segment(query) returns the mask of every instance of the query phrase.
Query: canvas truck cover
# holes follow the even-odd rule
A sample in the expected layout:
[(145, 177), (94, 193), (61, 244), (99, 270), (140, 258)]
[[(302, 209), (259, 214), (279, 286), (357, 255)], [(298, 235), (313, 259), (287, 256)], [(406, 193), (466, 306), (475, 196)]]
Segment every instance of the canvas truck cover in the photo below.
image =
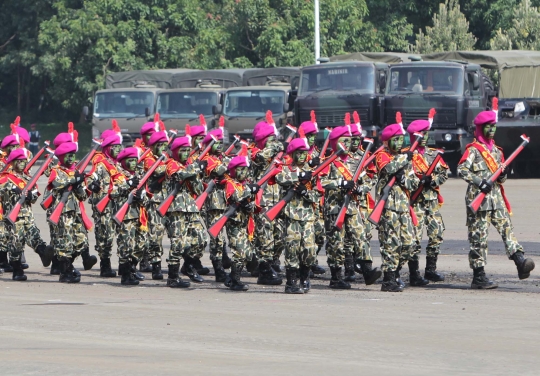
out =
[(217, 70), (204, 70), (193, 72), (177, 73), (173, 78), (173, 88), (195, 88), (200, 81), (210, 81), (224, 88), (243, 86), (243, 75), (249, 69), (219, 69)]
[(355, 53), (345, 54), (341, 55), (337, 55), (330, 57), (330, 62), (345, 61), (355, 61), (374, 62), (378, 62), (390, 64), (405, 62), (410, 61), (408, 57), (415, 54), (399, 53), (370, 52), (357, 52)]
[(274, 80), (279, 81), (286, 82), (290, 83), (294, 78), (300, 76), (300, 67), (277, 67), (273, 68), (268, 68), (250, 69), (245, 72), (243, 76), (243, 86), (259, 86), (266, 85), (267, 82)]
[(173, 76), (180, 73), (195, 72), (199, 70), (185, 69), (161, 69), (157, 70), (142, 70), (111, 73), (106, 76), (106, 89), (125, 88), (133, 88), (139, 84), (153, 85), (159, 88), (166, 89), (171, 89), (172, 87)]
[(540, 51), (509, 50), (507, 51), (461, 51), (445, 52), (422, 55), (423, 60), (428, 61), (460, 60), (481, 65), (483, 68), (492, 69), (497, 69), (500, 74), (500, 81), (499, 98), (540, 98)]

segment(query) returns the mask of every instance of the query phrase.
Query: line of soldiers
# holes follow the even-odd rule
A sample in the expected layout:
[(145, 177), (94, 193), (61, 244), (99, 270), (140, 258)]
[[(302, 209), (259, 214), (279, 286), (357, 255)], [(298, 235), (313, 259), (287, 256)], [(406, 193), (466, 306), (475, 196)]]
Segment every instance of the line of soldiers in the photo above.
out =
[[(13, 272), (13, 280), (26, 281), (23, 248), (28, 243), (39, 255), (45, 267), (51, 265), (51, 274), (59, 274), (59, 282), (78, 283), (82, 276), (72, 263), (81, 254), (85, 271), (97, 264), (97, 257), (90, 255), (87, 233), (92, 227), (83, 203), (90, 200), (101, 278), (115, 278), (116, 274), (111, 265), (113, 242), (116, 237), (121, 285), (137, 285), (146, 278), (143, 272), (150, 272), (153, 280), (162, 280), (163, 237), (166, 233), (171, 243), (168, 258), (167, 286), (174, 288), (190, 287), (190, 281), (181, 279), (180, 274), (187, 276), (191, 282), (201, 283), (210, 270), (202, 265), (201, 258), (208, 244), (215, 280), (235, 291), (245, 291), (249, 287), (240, 280), (244, 267), (263, 285), (282, 285), (280, 258), (285, 255), (286, 293), (301, 294), (310, 291), (310, 277), (326, 272), (317, 262), (317, 256), (324, 245), (331, 274), (329, 288), (349, 290), (358, 272), (369, 286), (383, 276), (381, 291), (400, 292), (406, 287), (400, 276), (401, 269), (407, 262), (410, 286), (424, 286), (431, 282), (444, 281), (444, 275), (437, 271), (437, 260), (443, 239), (444, 225), (439, 209), (443, 202), (439, 187), (448, 179), (448, 167), (441, 158), (441, 151), (426, 146), (434, 113), (432, 109), (429, 119), (413, 121), (407, 128), (413, 145), (404, 149), (405, 132), (400, 118), (381, 132), (382, 146), (371, 154), (372, 140), (363, 138), (360, 120), (355, 112), (353, 123), (347, 113), (344, 124), (329, 131), (322, 149), (315, 145), (318, 128), (315, 117), (293, 130), (283, 143), (270, 114), (254, 127), (252, 144), (237, 139), (227, 150), (223, 151), (224, 123), (209, 132), (202, 115), (198, 126), (186, 126), (185, 136), (170, 136), (158, 116), (141, 128), (141, 137), (133, 147), (123, 149), (120, 129), (114, 120), (111, 129), (104, 132), (86, 157), (77, 162), (78, 136), (72, 124), (53, 141), (54, 151), (34, 175), (28, 175), (33, 159), (25, 148), (27, 132), (17, 124), (12, 127), (12, 135), (3, 138), (0, 183), (3, 219), (0, 223), (0, 268)], [(516, 263), (519, 279), (527, 278), (535, 267), (515, 238), (509, 216), (510, 208), (502, 189), (506, 176), (503, 152), (493, 143), (497, 120), (495, 111), (484, 111), (476, 117), (476, 140), (469, 145), (459, 164), (458, 175), (469, 183), (465, 200), (468, 206), (480, 192), (486, 196), (478, 211), (467, 208), (470, 248), (469, 261), (474, 273), (471, 287), (481, 289), (498, 287), (485, 276), (488, 226), (491, 222), (502, 235), (509, 258)], [(36, 181), (42, 173), (49, 177), (42, 206), (46, 208), (50, 227), (51, 244), (46, 246), (33, 219), (32, 207), (39, 195)], [(370, 244), (373, 227), (378, 229), (382, 268), (374, 267)], [(420, 244), (424, 227), (428, 235), (425, 272), (422, 277), (419, 268)], [(501, 166), (503, 172), (494, 183), (490, 178)], [(233, 256), (227, 256), (227, 243)], [(375, 200), (370, 194), (375, 187)], [(92, 163), (90, 172), (84, 171)]]

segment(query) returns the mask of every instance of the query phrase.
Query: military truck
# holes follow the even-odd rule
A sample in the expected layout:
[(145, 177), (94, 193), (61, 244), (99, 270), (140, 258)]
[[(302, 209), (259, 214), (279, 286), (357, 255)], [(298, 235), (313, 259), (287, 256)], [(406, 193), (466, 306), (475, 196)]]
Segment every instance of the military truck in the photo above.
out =
[[(461, 51), (437, 53), (427, 55), (423, 55), (423, 59), (431, 61), (458, 60), (476, 64), (494, 73), (493, 77), (498, 77), (498, 86), (489, 99), (496, 95), (499, 99), (499, 107), (496, 143), (504, 149), (506, 154), (511, 153), (521, 142), (520, 134), (525, 134), (531, 138), (531, 142), (521, 153), (512, 165), (513, 177), (539, 177), (540, 149), (540, 52), (532, 51), (510, 50), (512, 51)], [(468, 134), (461, 139), (461, 150), (474, 138), (474, 125), (469, 121)], [(491, 108), (491, 101), (488, 102), (486, 108)]]
[(356, 53), (345, 55), (332, 56), (327, 63), (309, 66), (302, 68), (297, 94), (294, 104), (294, 122), (296, 126), (310, 119), (311, 110), (315, 110), (318, 125), (321, 129), (319, 140), (321, 142), (323, 135), (322, 128), (343, 125), (345, 113), (357, 111), (360, 117), (364, 133), (370, 137), (377, 137), (380, 130), (380, 101), (385, 90), (388, 64), (402, 62), (402, 57), (396, 54), (378, 53)]

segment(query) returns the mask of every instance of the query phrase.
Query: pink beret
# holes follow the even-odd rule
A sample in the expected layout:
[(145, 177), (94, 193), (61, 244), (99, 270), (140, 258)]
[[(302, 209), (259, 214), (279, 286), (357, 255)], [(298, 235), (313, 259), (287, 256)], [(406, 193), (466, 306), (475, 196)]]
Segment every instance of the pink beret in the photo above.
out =
[(318, 133), (318, 128), (317, 123), (315, 123), (311, 121), (306, 121), (302, 123), (301, 122), (300, 128), (303, 129), (305, 135), (314, 134), (314, 133)]
[(117, 134), (114, 130), (110, 129), (107, 129), (101, 133), (101, 137), (99, 137), (103, 140), (107, 139), (109, 137)]
[(272, 135), (275, 135), (275, 128), (267, 124), (264, 124), (266, 125), (260, 127), (258, 130), (257, 134), (255, 135), (254, 136), (256, 142), (259, 142), (263, 140)]
[(25, 143), (29, 143), (30, 141), (30, 139), (28, 131), (20, 126), (16, 126), (15, 129), (17, 133), (25, 142)]
[(139, 149), (135, 147), (130, 147), (122, 150), (119, 154), (117, 158), (117, 161), (121, 161), (125, 159), (132, 158), (139, 158)]
[(412, 135), (416, 132), (420, 132), (427, 131), (430, 129), (431, 125), (429, 121), (420, 119), (421, 120), (415, 120), (412, 122), (410, 124), (407, 128), (407, 132)]
[(256, 139), (256, 136), (260, 129), (265, 127), (269, 124), (264, 121), (260, 121), (262, 122), (258, 122), (255, 127), (252, 134), (254, 139)]
[(211, 134), (219, 140), (223, 140), (223, 130), (222, 128), (218, 128), (212, 130), (207, 134), (202, 142), (207, 145), (208, 144), (210, 143), (212, 139)]
[(287, 148), (287, 154), (291, 154), (296, 151), (299, 150), (303, 151), (307, 151), (309, 150), (309, 146), (307, 143), (306, 139), (302, 138), (297, 138), (292, 140), (289, 144)]
[(64, 142), (55, 149), (55, 155), (58, 156), (64, 155), (70, 153), (76, 153), (78, 149), (77, 144), (78, 143), (70, 142)]
[(336, 140), (340, 138), (341, 137), (351, 137), (351, 133), (349, 127), (347, 126), (339, 126), (331, 130), (330, 137), (329, 135), (330, 140)]
[(159, 131), (159, 124), (156, 122), (146, 122), (142, 127), (140, 131), (141, 136), (143, 136), (147, 134), (151, 134), (150, 135), (158, 131)]
[(381, 134), (381, 140), (383, 141), (387, 141), (391, 138), (397, 135), (404, 135), (404, 130), (401, 124), (393, 124), (389, 125), (384, 128)]
[(18, 145), (20, 144), (16, 136), (14, 135), (9, 135), (5, 137), (4, 138), (0, 146), (1, 148), (5, 148), (9, 146)]
[(152, 134), (148, 143), (149, 145), (150, 146), (151, 146), (159, 142), (168, 142), (169, 140), (167, 135), (166, 132), (163, 132), (159, 131), (161, 132), (156, 132)]
[(238, 167), (249, 167), (249, 160), (247, 156), (237, 156), (233, 158), (232, 159), (228, 165), (228, 170), (231, 171)]
[(488, 124), (496, 124), (497, 122), (497, 114), (493, 111), (483, 111), (478, 114), (474, 120), (474, 124), (477, 126), (482, 126)]
[(27, 149), (23, 148), (13, 150), (9, 155), (7, 159), (6, 163), (9, 163), (15, 160), (23, 160), (28, 159), (29, 154)]
[(57, 147), (63, 143), (66, 142), (73, 142), (73, 140), (71, 134), (66, 132), (64, 132), (59, 134), (58, 134), (53, 141), (54, 146)]
[(360, 130), (356, 123), (352, 123), (350, 126), (350, 129), (352, 137), (361, 137), (362, 135), (361, 125), (360, 128)]
[(207, 134), (207, 130), (206, 126), (192, 126), (190, 129), (190, 135), (193, 137), (195, 137), (203, 135), (205, 136)]
[(174, 139), (171, 146), (171, 150), (176, 150), (182, 147), (191, 147), (191, 137), (187, 137), (186, 136), (182, 137), (178, 137)]
[(104, 148), (108, 146), (116, 145), (120, 145), (122, 144), (122, 140), (120, 136), (116, 134), (114, 134), (104, 139), (104, 140), (101, 145), (102, 148)]

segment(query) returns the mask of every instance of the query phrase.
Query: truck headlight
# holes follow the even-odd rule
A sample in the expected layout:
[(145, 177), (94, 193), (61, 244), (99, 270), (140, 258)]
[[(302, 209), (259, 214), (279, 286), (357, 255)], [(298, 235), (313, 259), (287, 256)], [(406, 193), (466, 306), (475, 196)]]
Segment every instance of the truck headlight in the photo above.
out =
[(452, 139), (452, 134), (445, 134), (444, 139), (446, 140), (444, 141), (450, 142)]

